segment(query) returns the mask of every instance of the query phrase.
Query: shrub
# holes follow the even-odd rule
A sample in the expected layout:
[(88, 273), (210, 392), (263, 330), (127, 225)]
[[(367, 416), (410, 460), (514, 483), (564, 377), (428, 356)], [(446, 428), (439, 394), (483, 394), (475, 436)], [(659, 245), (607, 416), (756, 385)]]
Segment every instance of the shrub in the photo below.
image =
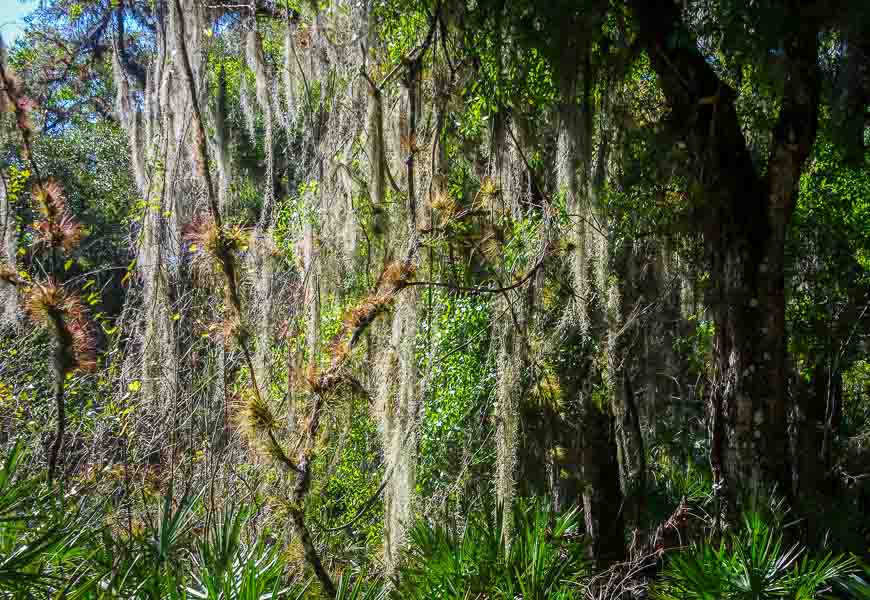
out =
[(707, 543), (696, 544), (670, 558), (660, 582), (653, 586), (650, 596), (659, 600), (692, 600), (734, 599), (759, 600), (778, 598), (800, 600), (814, 598), (829, 591), (836, 585), (854, 590), (865, 584), (860, 579), (848, 578), (856, 574), (858, 563), (854, 557), (828, 554), (820, 557), (807, 557), (800, 545), (784, 546), (782, 532), (776, 527), (772, 527), (755, 512), (745, 515), (741, 530), (726, 533), (718, 545)]
[(505, 525), (501, 509), (494, 518), (489, 512), (474, 513), (468, 520), (460, 533), (457, 529), (421, 522), (411, 531), (405, 566), (398, 575), (394, 591), (395, 598), (412, 599), (439, 598), (444, 600), (483, 597), (494, 599), (554, 600), (573, 597), (578, 585), (589, 572), (586, 558), (588, 546), (584, 537), (579, 534), (578, 512), (576, 508), (561, 515), (552, 512), (545, 501), (519, 501), (508, 517), (512, 519), (514, 536), (509, 544), (505, 543)]

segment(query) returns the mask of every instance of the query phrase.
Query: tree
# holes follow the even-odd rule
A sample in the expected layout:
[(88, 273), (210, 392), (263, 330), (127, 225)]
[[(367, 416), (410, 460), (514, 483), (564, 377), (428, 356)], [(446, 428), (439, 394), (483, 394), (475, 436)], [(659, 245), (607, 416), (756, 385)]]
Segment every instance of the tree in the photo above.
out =
[(777, 5), (789, 27), (776, 41), (781, 53), (783, 79), (780, 108), (767, 163), (760, 169), (752, 161), (737, 113), (734, 88), (721, 78), (696, 44), (677, 5), (666, 0), (659, 2), (632, 2), (641, 41), (658, 76), (671, 111), (666, 126), (685, 146), (699, 226), (703, 233), (712, 286), (707, 299), (715, 325), (715, 373), (711, 403), (711, 461), (718, 486), (727, 485), (733, 497), (739, 487), (759, 487), (775, 481), (784, 494), (792, 489), (788, 452), (784, 255), (785, 240), (795, 204), (800, 176), (817, 133), (821, 83), (818, 62), (819, 21), (808, 9), (793, 1)]

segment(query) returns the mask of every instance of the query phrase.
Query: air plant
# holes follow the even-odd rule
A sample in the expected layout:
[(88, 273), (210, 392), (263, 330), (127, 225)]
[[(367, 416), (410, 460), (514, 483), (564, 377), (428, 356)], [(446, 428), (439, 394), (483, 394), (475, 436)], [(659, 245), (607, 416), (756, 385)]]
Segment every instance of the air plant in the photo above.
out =
[[(187, 229), (183, 237), (190, 243), (191, 250), (197, 252), (215, 267), (219, 267), (224, 279), (224, 291), (227, 304), (231, 310), (230, 320), (238, 324), (237, 332), (245, 331), (241, 325), (242, 319), (241, 298), (239, 293), (236, 275), (235, 253), (247, 250), (250, 234), (238, 225), (228, 226), (221, 225), (214, 215), (198, 217)], [(243, 348), (248, 356), (247, 347), (243, 342)], [(245, 338), (236, 337), (241, 343)]]
[(50, 248), (61, 248), (68, 253), (74, 249), (85, 235), (85, 230), (69, 212), (64, 194), (60, 184), (50, 179), (33, 186), (32, 197), (42, 218), (32, 225), (37, 234), (37, 243), (42, 244)]
[(190, 244), (190, 249), (199, 256), (210, 260), (213, 264), (220, 265), (234, 253), (243, 251), (247, 249), (249, 240), (249, 233), (238, 225), (218, 227), (213, 218), (209, 216), (198, 216), (184, 232), (184, 237)]
[(298, 472), (299, 470), (276, 437), (275, 431), (279, 424), (278, 420), (267, 403), (260, 394), (248, 389), (242, 395), (240, 400), (237, 404), (236, 417), (237, 422), (244, 436), (251, 446), (271, 458), (290, 471)]
[(321, 371), (311, 365), (308, 370), (306, 377), (306, 381), (311, 392), (319, 396), (323, 396), (328, 392), (333, 390), (345, 380), (340, 370), (341, 364), (335, 363), (328, 369)]
[(416, 266), (409, 262), (393, 262), (385, 268), (380, 278), (381, 289), (392, 295), (406, 287), (416, 270)]
[(53, 280), (49, 279), (46, 283), (37, 283), (26, 291), (26, 308), (32, 319), (48, 329), (53, 340), (54, 345), (52, 366), (54, 382), (54, 396), (57, 412), (57, 433), (50, 449), (48, 464), (49, 481), (53, 481), (58, 458), (62, 446), (66, 423), (64, 398), (66, 374), (75, 370), (92, 371), (96, 366), (95, 350), (96, 346), (89, 323), (86, 319), (84, 308), (79, 298), (70, 294)]
[(498, 186), (492, 177), (487, 176), (482, 180), (480, 188), (472, 204), (474, 205), (478, 203), (484, 204), (491, 201), (496, 197), (497, 197), (500, 191)]
[(439, 213), (440, 217), (440, 223), (443, 227), (459, 210), (459, 206), (455, 200), (441, 189), (437, 189), (431, 196), (430, 207)]
[(15, 268), (5, 263), (0, 263), (0, 281), (1, 281), (9, 285), (16, 286), (20, 283), (19, 275)]
[(237, 417), (239, 425), (246, 437), (250, 441), (255, 441), (267, 435), (276, 426), (277, 422), (276, 418), (267, 404), (258, 394), (246, 393), (242, 397), (237, 410)]
[[(54, 397), (57, 413), (57, 431), (49, 452), (48, 463), (48, 479), (53, 482), (58, 457), (62, 447), (66, 423), (64, 395), (66, 375), (74, 370), (92, 370), (96, 367), (95, 348), (96, 344), (81, 301), (69, 293), (52, 278), (45, 283), (37, 283), (26, 291), (26, 308), (32, 319), (49, 330), (54, 342), (52, 369), (54, 381)], [(54, 180), (40, 178), (38, 165), (33, 158), (32, 146), (34, 133), (30, 115), (36, 104), (24, 95), (22, 83), (7, 66), (5, 48), (0, 37), (0, 106), (13, 108), (22, 142), (21, 158), (30, 162), (39, 182), (32, 190), (32, 196), (42, 217), (32, 225), (37, 235), (37, 244), (47, 246), (54, 257), (58, 249), (69, 252), (76, 247), (85, 234), (84, 230), (70, 213), (60, 184)], [(14, 282), (8, 271), (4, 279), (9, 282)], [(57, 271), (58, 261), (52, 260), (53, 268)], [(15, 283), (20, 283), (16, 276)]]
[(491, 225), (484, 225), (482, 229), (482, 238), (479, 243), (480, 250), (484, 257), (490, 262), (495, 263), (503, 256), (505, 243), (506, 242), (504, 233), (498, 226)]
[(359, 303), (349, 310), (344, 318), (345, 329), (351, 333), (350, 337), (349, 346), (352, 348), (371, 323), (373, 323), (377, 316), (386, 312), (392, 304), (393, 300), (393, 294), (375, 294), (366, 297)]
[(377, 291), (365, 297), (345, 314), (343, 321), (345, 333), (350, 335), (347, 346), (336, 345), (336, 349), (341, 347), (344, 351), (341, 358), (343, 359), (347, 352), (354, 347), (362, 335), (377, 317), (387, 312), (392, 305), (396, 294), (408, 285), (415, 271), (415, 266), (409, 262), (397, 262), (392, 263), (386, 267), (380, 276)]
[(34, 222), (32, 226), (36, 233), (36, 242), (50, 248), (61, 248), (67, 253), (72, 251), (86, 235), (82, 226), (70, 215), (66, 213), (55, 220), (44, 219)]
[(26, 291), (25, 307), (32, 320), (49, 329), (57, 345), (63, 371), (68, 372), (75, 370), (91, 371), (96, 367), (96, 342), (83, 305), (78, 297), (71, 294), (50, 278), (46, 283), (37, 283)]
[(66, 211), (66, 199), (64, 195), (63, 190), (59, 183), (53, 179), (49, 179), (33, 186), (31, 195), (40, 213), (46, 218), (50, 219), (57, 218)]
[(532, 403), (540, 408), (551, 410), (557, 413), (561, 412), (564, 407), (564, 402), (561, 388), (557, 378), (552, 373), (545, 373), (532, 389), (530, 395), (530, 399)]

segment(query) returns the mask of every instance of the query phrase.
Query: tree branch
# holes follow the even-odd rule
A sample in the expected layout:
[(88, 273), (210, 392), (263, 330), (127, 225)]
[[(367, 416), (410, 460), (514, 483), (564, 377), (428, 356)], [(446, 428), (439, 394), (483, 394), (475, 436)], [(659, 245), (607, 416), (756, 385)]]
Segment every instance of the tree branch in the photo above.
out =
[(700, 51), (684, 23), (678, 5), (672, 0), (631, 0), (630, 4), (635, 15), (639, 31), (639, 41), (648, 54), (671, 110), (667, 125), (675, 135), (685, 141), (697, 178), (706, 188), (726, 192), (717, 196), (726, 204), (720, 208), (738, 210), (737, 206), (728, 206), (729, 202), (745, 205), (757, 204), (757, 197), (751, 190), (760, 191), (761, 187), (746, 144), (734, 104), (737, 93), (718, 77)]

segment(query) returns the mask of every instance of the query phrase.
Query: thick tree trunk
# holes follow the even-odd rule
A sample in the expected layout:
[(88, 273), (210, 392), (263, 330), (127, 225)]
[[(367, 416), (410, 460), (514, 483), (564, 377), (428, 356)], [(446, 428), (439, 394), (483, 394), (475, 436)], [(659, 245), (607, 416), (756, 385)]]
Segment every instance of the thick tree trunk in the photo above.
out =
[(800, 18), (798, 3), (788, 2), (785, 10), (800, 27), (783, 39), (785, 74), (782, 102), (766, 176), (760, 177), (751, 161), (734, 104), (735, 93), (714, 71), (696, 47), (673, 41), (688, 34), (677, 4), (669, 0), (633, 0), (632, 5), (640, 30), (640, 40), (649, 55), (671, 109), (667, 124), (672, 133), (685, 142), (688, 162), (705, 205), (697, 207), (706, 246), (712, 284), (708, 300), (715, 321), (714, 382), (711, 398), (711, 461), (718, 489), (726, 485), (734, 502), (741, 488), (758, 488), (778, 483), (780, 494), (791, 490), (786, 416), (784, 242), (801, 171), (815, 138), (818, 118), (819, 86), (817, 55), (817, 21)]
[(724, 248), (709, 244), (709, 251), (713, 264), (711, 276), (717, 283), (718, 293), (711, 303), (715, 326), (714, 361), (712, 464), (719, 481), (728, 483), (733, 500), (740, 487), (754, 488), (772, 483), (778, 484), (780, 493), (790, 492), (787, 426), (785, 406), (784, 335), (781, 324), (784, 317), (784, 306), (780, 305), (783, 290), (781, 260), (778, 274), (770, 278), (779, 280), (779, 299), (775, 295), (775, 285), (765, 286), (761, 280), (764, 255), (757, 249), (765, 247), (765, 240), (738, 239)]
[(585, 404), (583, 418), (584, 424), (581, 430), (582, 445), (581, 458), (581, 480), (583, 484), (583, 501), (586, 530), (593, 540), (591, 554), (600, 567), (622, 560), (625, 556), (625, 529), (615, 439), (615, 420), (606, 407), (599, 408), (590, 397)]

